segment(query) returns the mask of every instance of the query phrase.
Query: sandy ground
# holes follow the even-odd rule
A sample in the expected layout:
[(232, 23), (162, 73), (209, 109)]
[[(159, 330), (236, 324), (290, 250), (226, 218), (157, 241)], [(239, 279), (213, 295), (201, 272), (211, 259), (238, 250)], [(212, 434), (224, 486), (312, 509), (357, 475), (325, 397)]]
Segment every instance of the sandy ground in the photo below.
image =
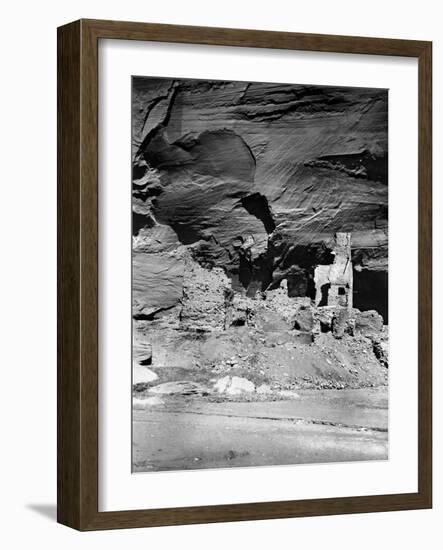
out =
[(165, 397), (163, 405), (157, 405), (133, 411), (133, 472), (235, 467), (370, 460), (386, 460), (388, 456), (388, 408), (387, 387), (370, 389), (324, 390), (302, 390), (296, 399), (274, 401), (240, 402), (235, 401), (211, 402), (204, 398)]

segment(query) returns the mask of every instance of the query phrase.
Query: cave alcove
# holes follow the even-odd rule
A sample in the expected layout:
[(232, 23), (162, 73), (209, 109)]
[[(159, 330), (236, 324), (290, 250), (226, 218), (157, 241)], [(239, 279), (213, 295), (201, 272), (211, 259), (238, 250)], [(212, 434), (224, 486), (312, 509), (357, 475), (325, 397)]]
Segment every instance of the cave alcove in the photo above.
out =
[(385, 324), (388, 324), (388, 275), (387, 271), (381, 271), (362, 269), (361, 270), (353, 269), (353, 306), (361, 311), (376, 310), (383, 318)]

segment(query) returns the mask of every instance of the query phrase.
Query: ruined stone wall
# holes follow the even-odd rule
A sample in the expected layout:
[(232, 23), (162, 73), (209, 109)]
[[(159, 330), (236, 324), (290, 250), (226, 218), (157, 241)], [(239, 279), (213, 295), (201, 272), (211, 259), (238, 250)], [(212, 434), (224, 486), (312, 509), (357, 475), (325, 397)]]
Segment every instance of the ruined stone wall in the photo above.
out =
[(319, 265), (315, 270), (314, 279), (316, 287), (315, 305), (319, 306), (336, 306), (352, 308), (353, 277), (351, 255), (351, 233), (340, 232), (335, 234), (334, 259), (332, 265)]

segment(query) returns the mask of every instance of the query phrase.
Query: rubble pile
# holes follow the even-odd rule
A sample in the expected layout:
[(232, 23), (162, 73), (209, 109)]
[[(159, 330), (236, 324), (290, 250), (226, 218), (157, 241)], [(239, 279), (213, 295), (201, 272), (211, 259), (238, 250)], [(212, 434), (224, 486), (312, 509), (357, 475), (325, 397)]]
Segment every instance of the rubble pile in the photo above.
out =
[[(387, 383), (388, 351), (388, 330), (381, 315), (374, 310), (362, 311), (352, 307), (352, 300), (347, 293), (323, 293), (324, 306), (309, 297), (290, 297), (287, 282), (284, 278), (278, 287), (259, 292), (253, 297), (234, 291), (231, 280), (220, 267), (205, 268), (195, 261), (189, 249), (184, 246), (174, 252), (176, 261), (180, 257), (181, 267), (179, 274), (166, 272), (168, 277), (180, 277), (181, 292), (162, 294), (155, 288), (151, 289), (152, 303), (149, 302), (149, 289), (142, 295), (134, 292), (134, 386), (144, 391), (151, 383), (168, 383), (182, 377), (206, 388), (203, 394), (220, 394), (231, 396), (251, 392), (257, 397), (284, 391), (290, 392), (302, 388), (340, 388), (383, 385)], [(347, 277), (338, 276), (334, 267), (318, 282), (321, 286), (328, 284), (352, 288), (352, 281)], [(333, 266), (343, 265), (343, 258), (335, 252)], [(156, 273), (169, 263), (159, 261), (154, 267)], [(245, 383), (239, 386), (250, 390), (234, 390), (239, 380), (245, 379)], [(160, 308), (159, 297), (169, 301), (166, 306)], [(349, 247), (343, 250), (344, 257), (349, 251)]]

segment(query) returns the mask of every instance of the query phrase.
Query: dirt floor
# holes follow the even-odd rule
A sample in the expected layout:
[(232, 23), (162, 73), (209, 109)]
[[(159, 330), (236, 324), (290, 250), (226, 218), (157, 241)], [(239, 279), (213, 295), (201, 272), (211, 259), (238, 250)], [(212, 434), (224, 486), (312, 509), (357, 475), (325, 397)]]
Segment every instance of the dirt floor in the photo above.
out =
[(247, 402), (239, 399), (225, 400), (218, 402), (210, 396), (174, 394), (148, 397), (144, 400), (134, 400), (133, 421), (133, 471), (159, 471), (311, 463), (318, 463), (373, 460), (386, 460), (388, 456), (388, 388), (384, 386), (375, 388), (328, 390), (315, 389), (311, 390), (301, 389), (287, 396), (264, 396), (259, 400)]

